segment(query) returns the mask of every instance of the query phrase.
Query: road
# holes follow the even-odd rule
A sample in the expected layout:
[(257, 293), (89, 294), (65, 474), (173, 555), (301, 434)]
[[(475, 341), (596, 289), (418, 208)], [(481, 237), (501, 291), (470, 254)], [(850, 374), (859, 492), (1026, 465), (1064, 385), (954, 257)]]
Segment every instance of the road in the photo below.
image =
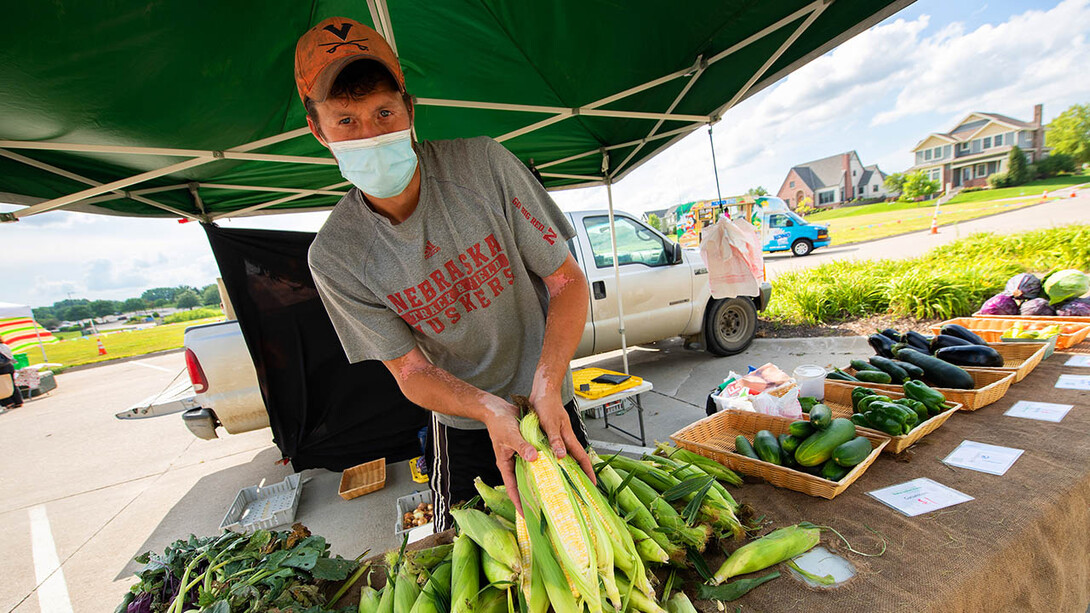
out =
[(846, 259), (901, 259), (920, 255), (931, 249), (977, 232), (994, 232), (1002, 234), (1053, 227), (1075, 223), (1090, 223), (1090, 188), (1079, 191), (1076, 198), (1068, 198), (947, 226), (940, 226), (938, 235), (933, 235), (926, 231), (916, 232), (873, 241), (842, 246), (834, 246), (816, 250), (812, 255), (800, 258), (785, 254), (765, 254), (766, 277), (770, 280), (782, 272), (813, 267), (830, 261)]

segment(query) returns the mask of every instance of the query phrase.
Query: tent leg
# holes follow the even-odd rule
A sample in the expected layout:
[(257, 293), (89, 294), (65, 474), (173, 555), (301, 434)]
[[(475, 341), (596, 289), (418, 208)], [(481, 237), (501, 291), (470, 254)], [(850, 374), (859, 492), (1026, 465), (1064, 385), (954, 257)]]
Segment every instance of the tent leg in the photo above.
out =
[(610, 232), (613, 256), (613, 264), (615, 279), (615, 289), (617, 296), (618, 322), (622, 348), (623, 369), (625, 374), (630, 374), (627, 353), (627, 349), (620, 275), (617, 251), (613, 201), (611, 187), (612, 179), (608, 173), (608, 152), (605, 152), (603, 162), (605, 181), (607, 192)]
[(715, 180), (717, 192), (717, 199), (721, 204), (722, 198), (720, 188), (720, 182), (719, 180), (714, 148), (713, 129), (712, 124), (708, 123), (708, 129), (709, 139), (711, 150)]

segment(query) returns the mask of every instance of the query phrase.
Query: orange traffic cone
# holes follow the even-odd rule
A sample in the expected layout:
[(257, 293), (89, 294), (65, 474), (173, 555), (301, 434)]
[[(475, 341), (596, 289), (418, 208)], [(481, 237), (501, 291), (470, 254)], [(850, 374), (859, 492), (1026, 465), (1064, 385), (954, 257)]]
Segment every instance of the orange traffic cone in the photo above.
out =
[(930, 234), (936, 234), (940, 233), (938, 231), (937, 216), (933, 216), (932, 223), (930, 229)]
[(108, 355), (101, 338), (100, 336), (97, 340), (98, 355)]

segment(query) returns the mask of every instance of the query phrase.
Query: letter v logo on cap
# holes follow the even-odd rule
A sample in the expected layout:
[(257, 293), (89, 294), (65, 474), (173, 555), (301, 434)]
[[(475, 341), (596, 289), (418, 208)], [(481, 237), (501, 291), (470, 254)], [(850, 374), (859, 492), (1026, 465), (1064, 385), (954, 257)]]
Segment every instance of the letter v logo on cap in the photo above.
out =
[(323, 29), (335, 35), (343, 41), (347, 41), (347, 36), (352, 27), (352, 24), (346, 22), (341, 24), (339, 29), (333, 27), (333, 25), (328, 25)]

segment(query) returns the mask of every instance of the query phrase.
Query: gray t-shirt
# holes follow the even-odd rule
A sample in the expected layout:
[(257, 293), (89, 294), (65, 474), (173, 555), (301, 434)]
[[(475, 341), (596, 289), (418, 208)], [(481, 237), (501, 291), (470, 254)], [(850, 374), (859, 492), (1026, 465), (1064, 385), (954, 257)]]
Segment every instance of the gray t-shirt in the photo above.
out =
[[(433, 363), (472, 385), (509, 401), (512, 394), (529, 395), (542, 349), (549, 297), (542, 278), (555, 272), (570, 254), (566, 244), (575, 231), (544, 189), (515, 156), (489, 137), (423, 142), (416, 145), (421, 172), (419, 205), (408, 219), (396, 225), (370, 208), (355, 187), (336, 205), (309, 249), (309, 262), (314, 281), (350, 362), (400, 358), (417, 345)], [(438, 414), (440, 422), (460, 429), (483, 429), (485, 424), (472, 419)], [(562, 402), (571, 402), (573, 391), (569, 370), (562, 387)]]

